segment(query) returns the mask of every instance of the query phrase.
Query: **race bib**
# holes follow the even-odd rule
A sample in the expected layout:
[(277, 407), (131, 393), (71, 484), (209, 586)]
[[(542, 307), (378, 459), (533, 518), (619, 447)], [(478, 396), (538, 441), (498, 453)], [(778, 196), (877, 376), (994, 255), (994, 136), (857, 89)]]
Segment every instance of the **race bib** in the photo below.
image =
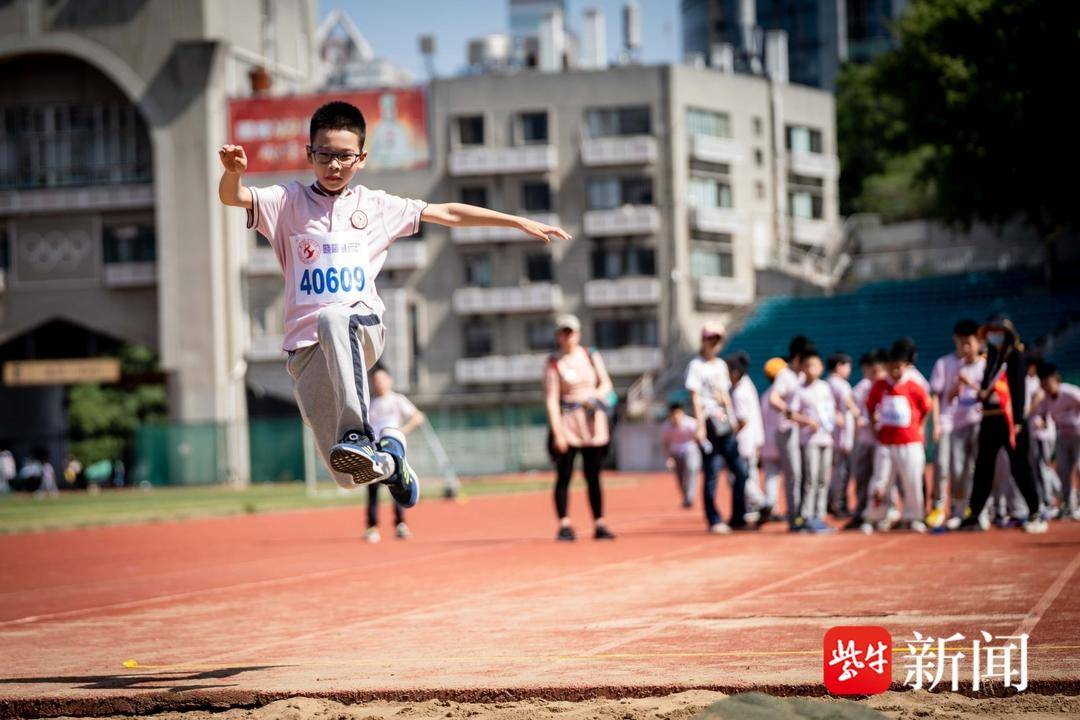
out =
[(908, 400), (905, 396), (885, 395), (882, 401), (880, 409), (880, 424), (884, 427), (892, 427), (905, 428), (910, 426), (912, 417), (912, 410)]
[(293, 258), (294, 302), (298, 305), (321, 305), (335, 303), (354, 304), (375, 291), (370, 271), (369, 252), (367, 242), (363, 234), (354, 230), (321, 234), (309, 233), (290, 237), (290, 241)]

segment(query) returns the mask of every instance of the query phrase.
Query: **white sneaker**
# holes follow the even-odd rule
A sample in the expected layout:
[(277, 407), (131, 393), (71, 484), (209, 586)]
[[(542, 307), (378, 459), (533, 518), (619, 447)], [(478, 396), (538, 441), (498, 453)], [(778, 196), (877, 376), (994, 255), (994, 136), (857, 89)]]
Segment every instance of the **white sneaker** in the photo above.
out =
[(859, 529), (861, 533), (868, 536), (874, 534), (874, 528), (872, 524), (868, 522), (865, 522), (861, 524)]
[(885, 521), (889, 523), (891, 526), (896, 524), (901, 519), (902, 515), (901, 511), (894, 506), (890, 506), (886, 512)]
[(381, 541), (381, 536), (379, 531), (377, 527), (368, 527), (364, 534), (364, 537), (367, 542), (372, 544), (377, 543)]
[(1022, 526), (1024, 531), (1031, 534), (1042, 534), (1047, 532), (1048, 528), (1048, 523), (1044, 520), (1040, 518), (1037, 518), (1026, 521)]
[(1075, 521), (1080, 521), (1080, 508), (1075, 508), (1071, 513), (1071, 519)]
[(957, 530), (960, 526), (962, 522), (962, 518), (953, 516), (949, 518), (945, 523), (945, 527), (950, 530)]
[(927, 531), (927, 525), (921, 521), (915, 520), (910, 522), (910, 530), (917, 533), (925, 534)]
[(404, 522), (399, 522), (396, 527), (396, 535), (398, 539), (408, 539), (412, 537), (412, 532)]
[(732, 533), (730, 526), (723, 522), (712, 525), (709, 529), (710, 534), (724, 535)]

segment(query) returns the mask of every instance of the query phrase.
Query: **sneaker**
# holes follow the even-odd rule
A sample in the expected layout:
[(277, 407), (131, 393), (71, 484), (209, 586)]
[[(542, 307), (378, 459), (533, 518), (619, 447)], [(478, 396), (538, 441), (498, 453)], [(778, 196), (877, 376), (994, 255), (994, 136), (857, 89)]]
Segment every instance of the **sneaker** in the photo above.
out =
[(743, 519), (745, 524), (757, 525), (761, 520), (761, 511), (752, 511), (744, 514)]
[(842, 530), (849, 531), (861, 530), (862, 526), (865, 524), (863, 520), (860, 516), (855, 515), (843, 526)]
[(729, 534), (732, 532), (731, 528), (725, 522), (719, 522), (714, 524), (709, 528), (708, 532), (712, 534), (720, 535), (724, 535)]
[(935, 507), (927, 515), (925, 521), (925, 525), (932, 528), (938, 528), (946, 521), (944, 509)]
[(806, 531), (812, 534), (830, 534), (836, 531), (834, 529), (820, 518), (811, 518), (805, 523)]
[(616, 536), (604, 525), (597, 525), (594, 531), (594, 540), (614, 540)]
[(411, 531), (405, 522), (401, 522), (396, 525), (396, 537), (399, 539), (410, 539), (413, 535)]
[(898, 522), (902, 516), (901, 511), (894, 506), (890, 506), (886, 512), (885, 521), (889, 523), (890, 527)]
[(766, 504), (759, 512), (760, 516), (758, 521), (761, 526), (769, 522), (773, 519), (773, 507)]
[(797, 516), (789, 522), (789, 532), (802, 532), (806, 530), (806, 522), (804, 518), (800, 516)]
[(949, 530), (957, 530), (960, 526), (962, 522), (962, 518), (955, 516), (949, 518), (945, 523), (945, 527)]
[(381, 452), (368, 438), (358, 431), (349, 431), (343, 436), (342, 441), (331, 448), (330, 455), (330, 465), (333, 470), (352, 476), (354, 483), (358, 486), (388, 480), (394, 473), (395, 463), (393, 458), (385, 452)]
[(405, 457), (403, 437), (397, 431), (387, 430), (379, 442), (378, 447), (382, 454), (393, 459), (394, 471), (384, 482), (396, 502), (404, 508), (410, 508), (417, 504), (420, 494), (420, 486), (419, 479), (413, 471)]
[(692, 509), (694, 506), (692, 501), (688, 500), (684, 500), (680, 506), (684, 509)]
[(874, 534), (874, 528), (872, 524), (868, 522), (863, 522), (859, 527), (860, 532), (865, 535), (870, 535)]
[(1042, 534), (1047, 532), (1048, 528), (1048, 523), (1037, 515), (1024, 522), (1022, 526), (1024, 532), (1032, 534)]
[(977, 517), (969, 517), (961, 521), (957, 528), (957, 531), (964, 532), (984, 532), (986, 529)]
[(381, 536), (377, 527), (368, 527), (364, 534), (364, 539), (369, 543), (374, 544), (381, 541)]
[(561, 526), (557, 534), (556, 539), (557, 541), (566, 542), (572, 542), (576, 540), (576, 536), (571, 526)]
[(908, 525), (908, 529), (913, 532), (923, 534), (927, 533), (927, 525), (921, 521), (917, 520), (912, 520)]
[(1080, 508), (1076, 508), (1071, 512), (1070, 516), (1072, 520), (1076, 521), (1080, 521)]

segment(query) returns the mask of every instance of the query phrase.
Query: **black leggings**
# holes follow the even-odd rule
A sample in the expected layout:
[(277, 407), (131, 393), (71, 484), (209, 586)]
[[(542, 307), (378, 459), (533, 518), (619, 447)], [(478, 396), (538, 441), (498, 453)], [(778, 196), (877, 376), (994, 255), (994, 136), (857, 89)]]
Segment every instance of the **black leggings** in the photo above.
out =
[(602, 447), (591, 447), (579, 448), (571, 447), (564, 453), (554, 455), (557, 477), (554, 493), (557, 512), (560, 519), (568, 516), (568, 492), (573, 472), (576, 455), (579, 451), (583, 457), (584, 473), (588, 485), (589, 501), (594, 519), (603, 518), (602, 491), (600, 483), (600, 475), (606, 448)]
[(1040, 511), (1039, 496), (1035, 486), (1031, 465), (1029, 461), (1029, 438), (1026, 428), (1017, 434), (1015, 448), (1011, 447), (1009, 440), (1009, 427), (1003, 415), (992, 415), (983, 419), (980, 428), (974, 474), (972, 494), (970, 502), (971, 517), (977, 519), (992, 491), (997, 459), (1000, 449), (1006, 449), (1013, 477), (1028, 506), (1029, 514), (1034, 515)]
[[(368, 484), (367, 489), (368, 496), (367, 517), (367, 527), (377, 527), (380, 488), (382, 487), (382, 483), (375, 482)], [(404, 515), (402, 507), (394, 501), (394, 507), (395, 525), (404, 522)]]

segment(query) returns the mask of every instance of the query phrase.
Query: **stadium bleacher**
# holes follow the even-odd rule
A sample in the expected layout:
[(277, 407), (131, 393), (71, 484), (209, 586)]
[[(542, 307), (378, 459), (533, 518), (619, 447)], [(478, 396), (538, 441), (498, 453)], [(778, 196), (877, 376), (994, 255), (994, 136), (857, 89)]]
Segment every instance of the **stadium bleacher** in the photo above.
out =
[[(759, 389), (766, 386), (762, 366), (769, 357), (785, 355), (789, 338), (800, 333), (812, 338), (824, 357), (839, 350), (857, 358), (872, 347), (887, 347), (896, 337), (909, 336), (918, 344), (918, 368), (928, 376), (936, 358), (952, 350), (951, 332), (956, 320), (967, 317), (980, 321), (999, 311), (1011, 317), (1029, 348), (1037, 348), (1042, 339), (1063, 327), (1080, 312), (1080, 288), (1049, 292), (1038, 273), (1026, 269), (941, 276), (916, 280), (874, 282), (850, 293), (808, 298), (778, 297), (764, 299), (728, 343), (725, 353), (742, 349), (752, 358), (752, 378)], [(1053, 359), (1067, 376), (1080, 375), (1080, 331), (1053, 349)], [(857, 367), (853, 379), (859, 376)]]

